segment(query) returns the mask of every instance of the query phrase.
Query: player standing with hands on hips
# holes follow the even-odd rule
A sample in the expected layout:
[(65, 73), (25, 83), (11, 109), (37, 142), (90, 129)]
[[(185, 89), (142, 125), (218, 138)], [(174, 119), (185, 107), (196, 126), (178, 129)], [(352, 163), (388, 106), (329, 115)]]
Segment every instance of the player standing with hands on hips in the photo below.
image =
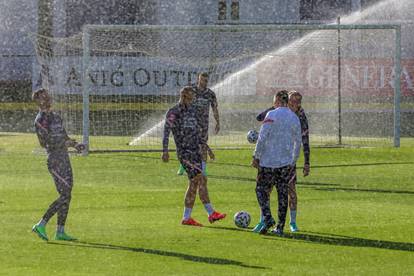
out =
[(57, 229), (55, 237), (56, 240), (63, 240), (70, 241), (76, 239), (66, 234), (64, 229), (69, 209), (71, 198), (71, 194), (73, 183), (73, 178), (71, 165), (68, 152), (68, 147), (73, 147), (79, 152), (84, 150), (85, 146), (70, 138), (67, 134), (60, 116), (51, 109), (52, 100), (47, 90), (42, 88), (32, 93), (32, 98), (39, 107), (39, 112), (36, 117), (34, 124), (40, 145), (47, 150), (47, 166), (49, 171), (53, 178), (59, 197), (49, 207), (39, 222), (33, 226), (32, 231), (38, 235), (42, 240), (48, 240), (46, 232), (46, 225), (52, 216), (57, 213)]

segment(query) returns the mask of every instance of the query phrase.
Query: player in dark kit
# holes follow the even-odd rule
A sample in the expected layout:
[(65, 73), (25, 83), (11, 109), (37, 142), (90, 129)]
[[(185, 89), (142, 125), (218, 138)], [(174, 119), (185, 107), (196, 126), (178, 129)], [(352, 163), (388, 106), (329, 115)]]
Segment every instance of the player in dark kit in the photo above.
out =
[(79, 152), (84, 150), (85, 146), (68, 137), (61, 118), (59, 115), (51, 110), (51, 98), (46, 89), (39, 89), (33, 93), (32, 98), (39, 107), (39, 111), (34, 122), (35, 126), (35, 130), (41, 146), (46, 149), (48, 157), (47, 160), (47, 167), (54, 180), (56, 188), (60, 196), (51, 204), (42, 218), (37, 224), (33, 226), (32, 231), (44, 240), (48, 240), (46, 232), (46, 225), (52, 216), (57, 212), (57, 231), (55, 237), (56, 240), (74, 240), (76, 239), (66, 234), (64, 229), (70, 205), (73, 182), (72, 170), (69, 156), (67, 151), (68, 147), (73, 147)]
[[(207, 159), (207, 155), (210, 153), (207, 147), (208, 138), (209, 118), (209, 112), (211, 107), (216, 122), (215, 131), (216, 135), (219, 132), (220, 128), (218, 105), (217, 99), (215, 93), (211, 89), (207, 87), (209, 76), (207, 73), (201, 73), (198, 77), (197, 85), (192, 86), (194, 94), (193, 106), (194, 106), (197, 112), (198, 119), (201, 127), (201, 138), (203, 142), (202, 147), (203, 169), (203, 174), (207, 176), (207, 167), (206, 163)], [(181, 175), (184, 173), (184, 169), (181, 163), (178, 173), (176, 174)]]
[(197, 111), (192, 104), (193, 98), (193, 92), (191, 86), (186, 86), (180, 92), (180, 99), (178, 104), (168, 110), (165, 120), (163, 140), (163, 152), (162, 159), (165, 163), (169, 161), (169, 155), (168, 151), (169, 137), (170, 132), (172, 131), (176, 147), (177, 156), (180, 162), (183, 166), (187, 174), (189, 181), (188, 187), (185, 196), (185, 207), (182, 221), (182, 225), (202, 226), (202, 224), (194, 220), (191, 216), (192, 209), (196, 198), (197, 190), (199, 191), (199, 196), (208, 214), (208, 219), (210, 223), (224, 218), (226, 215), (215, 211), (210, 202), (207, 186), (207, 177), (202, 174), (202, 148), (206, 146), (205, 142), (200, 135), (201, 126), (197, 115)]

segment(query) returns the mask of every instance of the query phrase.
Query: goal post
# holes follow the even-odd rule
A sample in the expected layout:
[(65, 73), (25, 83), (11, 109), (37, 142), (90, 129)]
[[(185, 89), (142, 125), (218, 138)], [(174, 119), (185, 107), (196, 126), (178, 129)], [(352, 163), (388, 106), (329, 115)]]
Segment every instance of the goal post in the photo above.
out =
[[(209, 144), (214, 148), (237, 147), (252, 147), (246, 140), (246, 134), (249, 129), (259, 129), (260, 125), (255, 118), (257, 113), (271, 106), (274, 93), (283, 89), (299, 91), (303, 96), (303, 106), (308, 116), (312, 145), (337, 145), (339, 139), (343, 145), (368, 146), (399, 146), (400, 134), (400, 104), (401, 44), (401, 31), (399, 25), (357, 25), (321, 25), (282, 24), (278, 25), (205, 25), (201, 26), (115, 25), (85, 25), (82, 34), (56, 41), (52, 58), (38, 62), (47, 64), (56, 81), (49, 88), (61, 104), (73, 133), (81, 134), (90, 151), (160, 150), (164, 115), (167, 109), (177, 102), (179, 90), (186, 85), (196, 83), (198, 73), (207, 71), (210, 75), (209, 87), (217, 94), (220, 114), (221, 130), (217, 135), (210, 133)], [(210, 114), (210, 131), (214, 130), (214, 118)], [(341, 116), (342, 126), (338, 126), (338, 116)], [(338, 41), (339, 30), (342, 37)]]

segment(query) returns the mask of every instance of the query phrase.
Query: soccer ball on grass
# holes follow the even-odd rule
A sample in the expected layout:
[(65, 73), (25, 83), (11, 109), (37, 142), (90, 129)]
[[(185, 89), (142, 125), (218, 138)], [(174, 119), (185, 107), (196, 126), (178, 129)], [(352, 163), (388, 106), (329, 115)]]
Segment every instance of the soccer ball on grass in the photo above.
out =
[(245, 211), (238, 211), (234, 216), (234, 222), (237, 227), (242, 228), (246, 228), (249, 226), (251, 219), (251, 218), (249, 213)]

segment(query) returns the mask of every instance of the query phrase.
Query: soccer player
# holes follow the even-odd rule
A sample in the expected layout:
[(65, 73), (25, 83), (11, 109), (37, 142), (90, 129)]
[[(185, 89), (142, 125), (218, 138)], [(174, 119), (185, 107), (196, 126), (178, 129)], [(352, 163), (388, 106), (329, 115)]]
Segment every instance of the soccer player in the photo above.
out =
[[(208, 137), (209, 120), (209, 116), (210, 106), (211, 106), (216, 123), (215, 130), (216, 135), (220, 129), (220, 122), (219, 117), (218, 104), (217, 99), (215, 93), (211, 89), (207, 87), (209, 76), (207, 73), (200, 73), (198, 77), (197, 85), (193, 86), (193, 90), (195, 97), (193, 104), (196, 107), (197, 115), (201, 125), (201, 138), (203, 142), (202, 151), (203, 165), (203, 174), (207, 176), (207, 167), (206, 163), (207, 159), (207, 154), (209, 153), (207, 145)], [(183, 165), (181, 163), (177, 174), (181, 175), (185, 172)]]
[[(302, 95), (298, 92), (294, 90), (288, 92), (289, 98), (288, 106), (299, 118), (301, 125), (302, 138), (302, 142), (304, 157), (304, 162), (303, 173), (304, 177), (308, 176), (310, 172), (310, 157), (309, 134), (309, 130), (308, 121), (304, 110), (301, 105)], [(296, 170), (296, 166), (290, 177), (288, 194), (289, 198), (290, 220), (290, 228), (292, 232), (296, 232), (299, 230), (297, 226), (296, 220), (297, 210), (297, 202), (296, 183), (297, 179)], [(275, 107), (272, 107), (259, 114), (256, 118), (259, 121), (263, 121), (266, 114), (270, 111), (275, 109)], [(258, 232), (263, 224), (263, 216), (261, 216), (260, 222), (254, 227), (253, 231)]]
[(46, 233), (46, 225), (52, 216), (57, 212), (57, 231), (55, 237), (56, 240), (63, 240), (70, 241), (76, 239), (66, 234), (64, 229), (70, 205), (73, 182), (72, 170), (69, 156), (67, 151), (68, 147), (73, 147), (79, 152), (84, 150), (85, 146), (68, 137), (61, 118), (58, 114), (51, 109), (52, 100), (46, 89), (41, 88), (32, 94), (32, 98), (39, 107), (39, 112), (36, 117), (34, 124), (40, 145), (47, 150), (47, 167), (54, 181), (59, 196), (49, 207), (39, 222), (33, 226), (32, 231), (38, 235), (42, 239), (47, 241), (48, 237)]
[[(291, 110), (297, 115), (300, 121), (301, 127), (302, 144), (303, 148), (304, 157), (303, 176), (305, 177), (309, 175), (310, 171), (310, 156), (309, 133), (309, 127), (307, 118), (304, 110), (301, 105), (302, 95), (298, 92), (294, 90), (289, 92), (289, 100), (288, 105)], [(293, 171), (292, 169), (292, 174), (289, 178), (289, 193), (288, 191), (289, 198), (290, 220), (290, 228), (292, 232), (296, 232), (299, 230), (297, 226), (296, 220), (297, 210), (297, 201), (296, 184), (297, 180), (296, 169), (296, 163)]]
[(272, 232), (281, 236), (283, 233), (288, 205), (288, 185), (291, 174), (299, 154), (301, 143), (301, 131), (300, 122), (297, 116), (288, 107), (288, 95), (287, 91), (280, 91), (276, 94), (275, 101), (275, 110), (268, 112), (261, 127), (252, 162), (253, 167), (258, 168), (258, 172), (256, 184), (256, 194), (264, 219), (263, 225), (258, 232), (264, 235), (275, 223), (271, 214), (269, 197), (271, 188), (275, 185), (278, 193), (278, 224)]
[(172, 131), (176, 147), (177, 156), (180, 162), (183, 166), (187, 174), (189, 181), (184, 203), (185, 207), (182, 222), (183, 225), (202, 226), (202, 224), (193, 219), (191, 215), (198, 189), (200, 199), (204, 206), (208, 214), (208, 219), (210, 223), (223, 219), (226, 215), (215, 211), (210, 201), (207, 186), (207, 177), (203, 174), (202, 163), (203, 162), (201, 149), (208, 147), (200, 135), (201, 126), (196, 108), (192, 105), (193, 97), (193, 90), (191, 86), (186, 86), (180, 92), (180, 98), (179, 103), (167, 111), (165, 121), (163, 139), (163, 150), (162, 159), (165, 163), (169, 161), (169, 155), (168, 151), (169, 137), (170, 132)]

